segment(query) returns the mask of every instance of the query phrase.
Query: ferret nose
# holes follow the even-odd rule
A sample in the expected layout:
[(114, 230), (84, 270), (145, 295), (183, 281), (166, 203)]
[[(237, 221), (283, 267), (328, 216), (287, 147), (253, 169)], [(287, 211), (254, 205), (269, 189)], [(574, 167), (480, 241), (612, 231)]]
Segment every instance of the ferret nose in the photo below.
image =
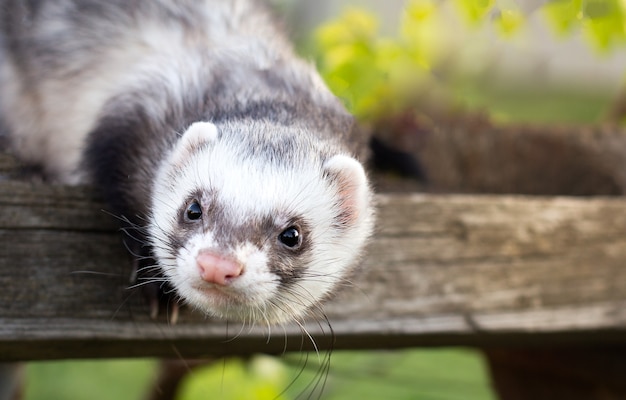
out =
[(211, 252), (200, 252), (196, 258), (198, 268), (202, 279), (207, 282), (224, 286), (229, 284), (234, 279), (241, 275), (243, 268), (241, 264), (233, 260)]

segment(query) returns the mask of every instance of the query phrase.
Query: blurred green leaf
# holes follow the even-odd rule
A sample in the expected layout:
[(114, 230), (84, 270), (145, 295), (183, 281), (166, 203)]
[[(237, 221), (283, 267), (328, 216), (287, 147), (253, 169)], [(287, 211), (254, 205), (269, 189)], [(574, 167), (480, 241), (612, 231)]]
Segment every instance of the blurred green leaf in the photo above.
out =
[(440, 11), (435, 0), (412, 0), (407, 3), (395, 37), (382, 37), (378, 32), (378, 22), (374, 15), (362, 10), (349, 8), (335, 20), (320, 27), (315, 34), (315, 46), (318, 56), (318, 68), (333, 92), (344, 100), (345, 104), (355, 115), (363, 120), (371, 120), (382, 114), (400, 107), (407, 102), (405, 96), (417, 93), (429, 82), (428, 76), (437, 64), (440, 58), (442, 38), (446, 37), (441, 28)]
[(374, 15), (363, 10), (355, 8), (347, 8), (341, 16), (341, 17), (324, 25), (317, 29), (315, 36), (316, 41), (323, 47), (332, 47), (340, 45), (350, 45), (354, 43), (367, 43), (374, 39), (378, 32), (378, 21)]
[(232, 358), (203, 367), (194, 370), (183, 383), (176, 398), (182, 400), (193, 400), (209, 398), (219, 398), (225, 400), (244, 400), (255, 399), (262, 400), (285, 399), (282, 392), (286, 385), (285, 369), (279, 361), (267, 356), (256, 356), (249, 364), (238, 358)]
[(546, 3), (542, 8), (543, 13), (545, 16), (548, 23), (557, 35), (563, 35), (568, 34), (578, 27), (583, 18), (582, 0), (553, 0)]
[(624, 11), (624, 7), (621, 1), (617, 0), (585, 0), (583, 11), (584, 19), (584, 32), (594, 46), (601, 51), (606, 51), (610, 50), (616, 46), (625, 42), (626, 37)]
[(558, 35), (567, 35), (580, 28), (594, 49), (602, 52), (606, 52), (626, 43), (626, 3), (620, 0), (554, 0), (545, 4), (542, 10), (549, 24)]
[(455, 5), (465, 19), (467, 21), (472, 24), (477, 25), (482, 23), (495, 4), (495, 0), (453, 0)]
[(513, 35), (519, 31), (525, 22), (525, 18), (523, 13), (518, 9), (506, 9), (500, 10), (499, 14), (495, 19), (495, 23), (498, 29), (502, 36), (509, 37)]

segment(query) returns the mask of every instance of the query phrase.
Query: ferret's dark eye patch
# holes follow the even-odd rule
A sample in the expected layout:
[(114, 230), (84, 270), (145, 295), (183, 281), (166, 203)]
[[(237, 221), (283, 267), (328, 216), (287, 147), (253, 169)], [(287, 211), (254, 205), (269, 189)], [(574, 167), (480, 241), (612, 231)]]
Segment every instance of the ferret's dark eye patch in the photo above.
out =
[(200, 219), (202, 216), (202, 208), (199, 203), (198, 201), (194, 200), (188, 206), (185, 212), (186, 219), (190, 221), (194, 221)]
[(278, 238), (281, 243), (287, 247), (292, 248), (292, 249), (298, 247), (301, 243), (302, 237), (297, 227), (293, 226), (286, 229), (279, 234)]

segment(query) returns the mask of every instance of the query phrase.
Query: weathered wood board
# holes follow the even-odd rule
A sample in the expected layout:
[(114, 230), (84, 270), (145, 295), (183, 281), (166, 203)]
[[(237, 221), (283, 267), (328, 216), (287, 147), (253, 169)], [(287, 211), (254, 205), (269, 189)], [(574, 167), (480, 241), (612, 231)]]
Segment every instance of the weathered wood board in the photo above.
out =
[[(359, 277), (325, 308), (336, 336), (335, 349), (386, 348), (421, 345), (457, 345), (608, 344), (626, 341), (626, 200), (614, 198), (558, 198), (495, 196), (412, 195), (379, 195), (378, 228)], [(138, 356), (187, 357), (312, 349), (311, 340), (296, 326), (270, 329), (262, 327), (251, 328), (209, 319), (199, 313), (185, 310), (175, 326), (168, 325), (166, 317), (152, 321), (139, 291), (128, 289), (129, 260), (112, 217), (107, 214), (88, 188), (71, 188), (6, 180), (0, 183), (0, 360)], [(323, 349), (332, 345), (328, 326), (312, 321), (306, 327)]]

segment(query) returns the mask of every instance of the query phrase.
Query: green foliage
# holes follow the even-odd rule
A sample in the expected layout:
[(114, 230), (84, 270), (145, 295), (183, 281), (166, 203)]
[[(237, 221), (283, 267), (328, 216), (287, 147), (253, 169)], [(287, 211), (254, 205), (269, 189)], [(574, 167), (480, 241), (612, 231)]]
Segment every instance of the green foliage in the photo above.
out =
[(569, 34), (574, 31), (575, 28), (579, 27), (581, 18), (582, 0), (557, 0), (547, 2), (543, 7), (543, 11), (547, 19), (550, 23), (555, 33), (562, 35)]
[(344, 99), (350, 110), (363, 120), (371, 120), (385, 113), (393, 112), (406, 102), (406, 97), (415, 97), (420, 95), (426, 85), (433, 67), (440, 61), (442, 44), (445, 36), (438, 27), (441, 23), (440, 11), (433, 0), (415, 0), (408, 3), (400, 24), (398, 36), (394, 38), (381, 37), (378, 30), (378, 23), (375, 16), (365, 11), (353, 8), (348, 9), (337, 19), (319, 28), (315, 35), (315, 43), (318, 54), (319, 68), (330, 87), (338, 96)]
[(496, 17), (494, 22), (499, 31), (502, 36), (506, 37), (510, 37), (514, 35), (521, 30), (525, 23), (525, 17), (523, 13), (517, 8), (513, 7), (511, 8), (501, 9)]
[(217, 398), (225, 400), (247, 400), (251, 399), (266, 400), (278, 400), (285, 399), (282, 392), (286, 385), (286, 371), (283, 365), (275, 359), (267, 356), (257, 356), (247, 363), (237, 358), (232, 358), (196, 369), (185, 381), (177, 397), (181, 400), (195, 400), (211, 398)]
[(515, 1), (511, 0), (453, 0), (453, 3), (460, 16), (468, 23), (473, 26), (480, 26), (486, 21), (491, 20), (494, 24), (500, 34), (506, 37), (510, 37), (519, 31), (525, 25), (525, 17)]
[[(394, 36), (386, 37), (380, 34), (376, 16), (362, 9), (348, 8), (336, 19), (320, 27), (314, 35), (316, 55), (320, 71), (333, 92), (343, 99), (348, 108), (362, 121), (378, 120), (381, 116), (399, 114), (409, 105), (413, 107), (430, 108), (436, 103), (449, 111), (457, 106), (454, 91), (446, 77), (451, 68), (450, 59), (451, 44), (455, 39), (455, 34), (464, 34), (464, 28), (450, 29), (450, 16), (439, 0), (409, 0), (400, 19), (397, 32)], [(454, 7), (466, 22), (473, 26), (479, 25), (490, 15), (497, 11), (493, 19), (496, 29), (504, 36), (513, 36), (525, 23), (523, 15), (513, 1), (505, 8), (500, 5), (496, 11), (496, 0), (481, 0), (475, 1), (453, 0)]]
[(620, 0), (552, 0), (543, 7), (543, 11), (546, 18), (555, 32), (560, 35), (567, 34), (580, 29), (595, 49), (606, 52), (626, 43), (626, 3)]
[[(602, 51), (611, 50), (625, 43), (626, 35), (626, 2), (619, 0), (551, 0), (542, 5), (542, 12), (549, 24), (557, 35), (564, 35), (581, 30), (595, 49)], [(486, 21), (492, 16), (493, 22), (504, 36), (509, 36), (519, 30), (524, 24), (525, 17), (514, 0), (453, 0), (458, 12), (468, 22), (473, 25), (480, 25)]]
[[(319, 69), (329, 86), (358, 118), (366, 122), (401, 113), (408, 108), (430, 114), (434, 104), (447, 113), (466, 107), (466, 99), (462, 98), (459, 83), (456, 56), (466, 45), (458, 40), (469, 36), (473, 29), (489, 26), (504, 39), (523, 35), (528, 17), (515, 0), (408, 0), (395, 35), (386, 37), (380, 34), (376, 16), (362, 9), (350, 8), (334, 20), (320, 27), (314, 35), (314, 46)], [(626, 0), (553, 0), (543, 4), (537, 10), (558, 37), (581, 31), (595, 50), (604, 53), (626, 43)], [(466, 23), (460, 25), (458, 19)]]
[(495, 5), (495, 0), (454, 0), (454, 4), (458, 9), (460, 13), (468, 23), (475, 25), (479, 25), (483, 22)]

